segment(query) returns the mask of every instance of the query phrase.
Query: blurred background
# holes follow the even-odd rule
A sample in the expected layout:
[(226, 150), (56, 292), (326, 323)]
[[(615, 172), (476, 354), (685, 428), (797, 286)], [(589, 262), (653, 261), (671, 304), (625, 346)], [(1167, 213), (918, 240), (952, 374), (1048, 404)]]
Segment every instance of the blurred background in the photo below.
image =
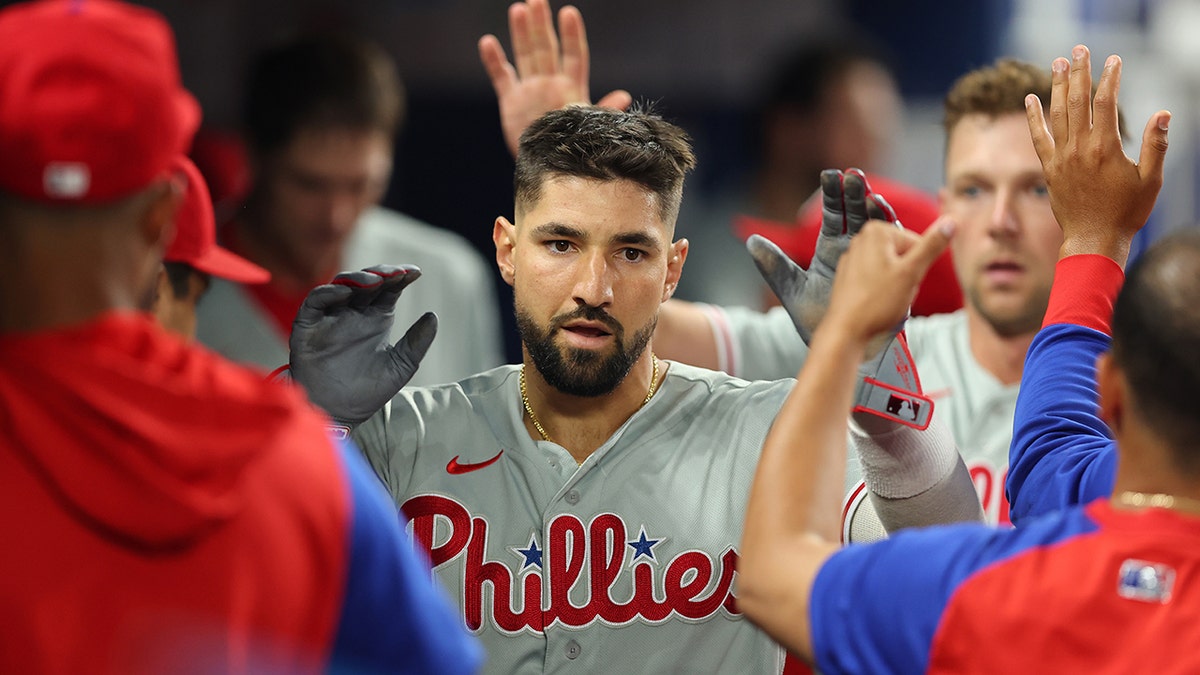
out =
[[(695, 138), (700, 164), (688, 187), (685, 214), (703, 212), (707, 200), (744, 182), (761, 159), (756, 133), (761, 103), (776, 63), (788, 51), (833, 37), (869, 44), (891, 70), (903, 103), (889, 142), (882, 144), (875, 167), (880, 173), (934, 192), (942, 180), (941, 96), (961, 73), (1007, 55), (1045, 65), (1080, 41), (1090, 46), (1097, 64), (1114, 51), (1125, 58), (1125, 72), (1121, 100), (1131, 138), (1126, 150), (1136, 152), (1144, 122), (1152, 111), (1167, 107), (1174, 112), (1166, 183), (1146, 238), (1199, 221), (1200, 132), (1200, 1), (1185, 0), (823, 0), (579, 0), (592, 50), (592, 98), (620, 86), (687, 129)], [(407, 89), (409, 111), (397, 143), (395, 171), (385, 205), (463, 234), (492, 259), (491, 228), (496, 215), (512, 215), (511, 160), (503, 145), (494, 95), (477, 55), (476, 42), (484, 33), (495, 33), (508, 49), (507, 0), (154, 0), (141, 3), (163, 12), (176, 30), (185, 83), (204, 107), (206, 132), (217, 138), (236, 138), (244, 66), (257, 49), (300, 30), (331, 27), (374, 39), (395, 57)], [(688, 221), (680, 219), (679, 234), (687, 236)], [(215, 190), (237, 190), (236, 175), (229, 185)], [(507, 305), (500, 314), (511, 322)]]

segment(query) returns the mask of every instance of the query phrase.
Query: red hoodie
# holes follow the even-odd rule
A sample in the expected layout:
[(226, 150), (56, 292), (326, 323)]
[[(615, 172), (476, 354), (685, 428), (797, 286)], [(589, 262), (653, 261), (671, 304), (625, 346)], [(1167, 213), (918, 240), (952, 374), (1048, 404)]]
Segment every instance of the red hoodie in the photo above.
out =
[(82, 326), (25, 335), (0, 335), (0, 531), (4, 538), (0, 567), (0, 673), (301, 672), (320, 669), (332, 646), (347, 568), (346, 548), (351, 502), (345, 482), (330, 479), (343, 470), (317, 416), (299, 394), (174, 339), (141, 315), (111, 314)]

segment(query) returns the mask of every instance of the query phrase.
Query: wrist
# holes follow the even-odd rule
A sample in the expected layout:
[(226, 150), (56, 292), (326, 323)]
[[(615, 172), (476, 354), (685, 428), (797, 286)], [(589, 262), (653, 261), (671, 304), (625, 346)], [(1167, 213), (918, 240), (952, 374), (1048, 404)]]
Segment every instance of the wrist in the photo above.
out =
[(849, 353), (854, 354), (857, 360), (862, 361), (871, 336), (862, 334), (866, 332), (847, 321), (842, 321), (841, 317), (830, 314), (819, 325), (814, 333), (810, 351)]
[(1059, 252), (1059, 260), (1076, 255), (1100, 255), (1111, 259), (1124, 269), (1131, 246), (1131, 237), (1113, 233), (1104, 236), (1075, 234), (1065, 236)]

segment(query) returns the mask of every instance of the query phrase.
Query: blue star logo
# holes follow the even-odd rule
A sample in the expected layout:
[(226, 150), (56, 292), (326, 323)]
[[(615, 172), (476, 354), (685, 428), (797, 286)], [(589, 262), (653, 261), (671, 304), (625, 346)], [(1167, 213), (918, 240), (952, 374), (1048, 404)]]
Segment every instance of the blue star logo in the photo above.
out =
[(663, 539), (648, 539), (646, 533), (644, 524), (640, 530), (639, 539), (627, 542), (627, 545), (634, 549), (633, 562), (644, 555), (652, 561), (656, 561), (653, 549), (657, 545), (663, 541)]
[(527, 548), (510, 547), (510, 550), (523, 559), (523, 563), (520, 569), (523, 571), (531, 566), (542, 567), (542, 556), (543, 552), (538, 546), (536, 539), (536, 534), (532, 534)]

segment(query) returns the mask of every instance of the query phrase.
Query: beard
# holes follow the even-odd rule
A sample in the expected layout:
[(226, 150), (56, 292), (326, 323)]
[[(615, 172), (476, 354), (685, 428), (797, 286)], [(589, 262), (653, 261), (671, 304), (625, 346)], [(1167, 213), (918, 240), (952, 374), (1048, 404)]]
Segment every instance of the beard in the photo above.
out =
[[(519, 334), (537, 370), (552, 387), (565, 394), (583, 397), (595, 397), (609, 394), (622, 382), (648, 345), (657, 323), (657, 318), (634, 333), (631, 340), (626, 344), (623, 326), (603, 310), (595, 307), (583, 306), (567, 314), (555, 316), (544, 331), (528, 313), (518, 306), (515, 313)], [(611, 354), (571, 347), (561, 350), (554, 342), (554, 337), (563, 324), (579, 319), (602, 322), (614, 336), (615, 348)]]
[(1017, 308), (1005, 310), (991, 305), (977, 286), (973, 285), (967, 289), (967, 300), (1000, 337), (1010, 338), (1037, 332), (1041, 327), (1048, 304), (1050, 288), (1037, 288), (1028, 299)]

